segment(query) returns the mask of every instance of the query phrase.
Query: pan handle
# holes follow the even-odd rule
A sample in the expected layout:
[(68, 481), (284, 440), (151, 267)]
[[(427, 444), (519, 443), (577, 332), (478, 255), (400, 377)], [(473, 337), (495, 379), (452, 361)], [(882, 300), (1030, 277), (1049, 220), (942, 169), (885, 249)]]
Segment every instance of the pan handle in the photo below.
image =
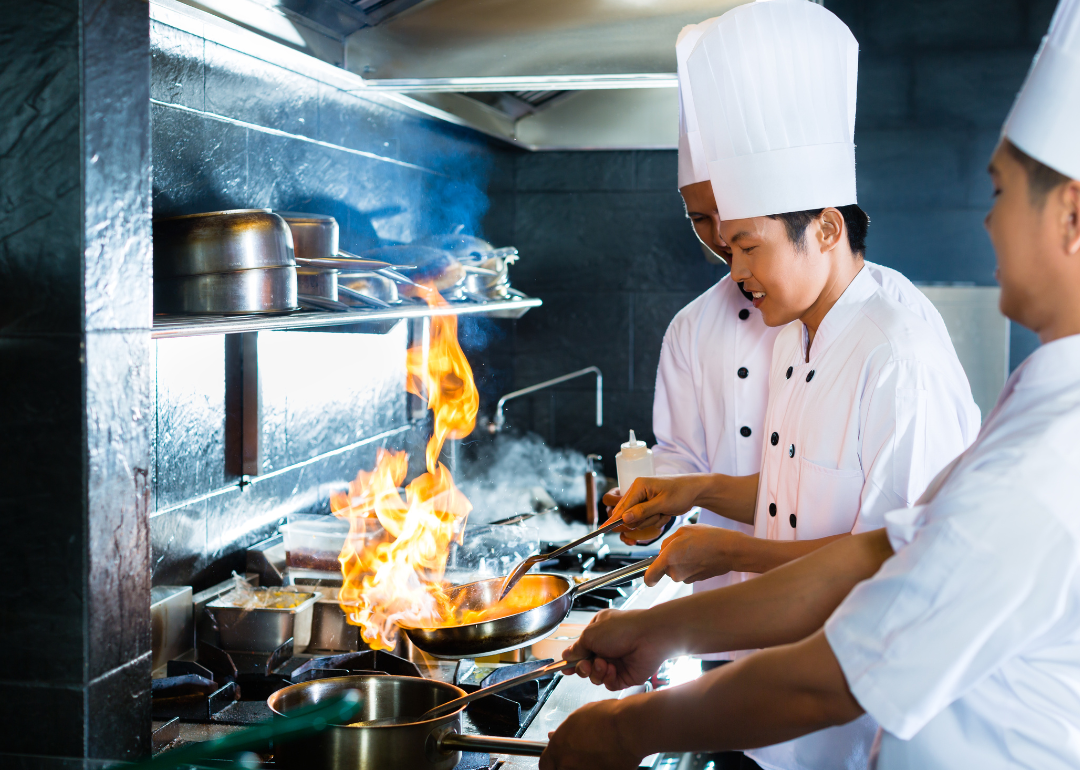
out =
[(657, 557), (654, 556), (618, 569), (596, 578), (577, 585), (575, 589), (575, 594), (580, 595), (601, 588), (628, 578), (633, 578), (643, 574)]
[(465, 751), (539, 757), (547, 747), (547, 743), (513, 738), (485, 736), (465, 735), (450, 732), (439, 738), (438, 747), (442, 752), (457, 751)]

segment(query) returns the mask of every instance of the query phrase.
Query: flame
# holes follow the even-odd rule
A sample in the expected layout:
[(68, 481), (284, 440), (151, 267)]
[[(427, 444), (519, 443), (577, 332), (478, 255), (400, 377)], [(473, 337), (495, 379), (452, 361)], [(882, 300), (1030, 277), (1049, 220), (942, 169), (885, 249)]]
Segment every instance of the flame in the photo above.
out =
[[(451, 542), (460, 541), (472, 505), (455, 485), (450, 471), (438, 460), (445, 440), (467, 437), (474, 428), (479, 401), (472, 370), (457, 340), (457, 320), (454, 315), (432, 316), (429, 342), (407, 351), (407, 391), (425, 399), (434, 416), (434, 428), (425, 450), (426, 471), (407, 485), (404, 501), (398, 489), (407, 474), (408, 454), (379, 449), (374, 470), (359, 472), (346, 493), (335, 494), (330, 501), (333, 513), (350, 521), (350, 533), (339, 556), (343, 578), (339, 601), (349, 623), (360, 627), (363, 640), (375, 649), (393, 649), (398, 625), (430, 627), (445, 623), (456, 614), (441, 583)], [(441, 307), (447, 304), (432, 287), (423, 293), (430, 307)]]

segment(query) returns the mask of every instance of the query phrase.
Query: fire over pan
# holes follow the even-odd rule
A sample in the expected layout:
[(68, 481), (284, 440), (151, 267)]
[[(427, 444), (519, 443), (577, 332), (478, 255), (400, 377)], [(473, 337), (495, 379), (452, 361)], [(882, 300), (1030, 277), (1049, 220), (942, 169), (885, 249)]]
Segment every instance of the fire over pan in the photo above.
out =
[(354, 724), (330, 725), (320, 733), (296, 739), (275, 749), (275, 761), (283, 768), (302, 770), (384, 770), (388, 768), (407, 768), (411, 770), (451, 770), (459, 763), (461, 750), (530, 756), (540, 756), (547, 743), (510, 738), (460, 735), (463, 706), (449, 714), (424, 720), (421, 715), (429, 709), (465, 695), (463, 690), (450, 684), (423, 678), (379, 675), (361, 675), (314, 680), (289, 686), (273, 694), (266, 702), (277, 718), (288, 718), (289, 713), (352, 690), (360, 691), (363, 707), (355, 722), (393, 718), (403, 721), (363, 726)]
[[(473, 623), (432, 628), (401, 628), (412, 643), (421, 650), (436, 657), (454, 659), (491, 655), (520, 648), (546, 637), (556, 630), (569, 613), (575, 596), (643, 574), (656, 557), (651, 557), (577, 585), (559, 575), (539, 573), (525, 575), (505, 599), (512, 603), (516, 596), (533, 598), (531, 606), (523, 611)], [(493, 607), (497, 602), (503, 578), (495, 577), (451, 588), (449, 598), (464, 611)]]

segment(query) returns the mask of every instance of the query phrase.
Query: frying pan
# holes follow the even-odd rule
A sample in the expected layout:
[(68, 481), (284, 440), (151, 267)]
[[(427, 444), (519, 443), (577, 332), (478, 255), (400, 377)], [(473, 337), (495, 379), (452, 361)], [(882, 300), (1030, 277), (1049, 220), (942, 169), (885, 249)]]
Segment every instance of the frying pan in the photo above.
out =
[(376, 675), (360, 675), (314, 680), (289, 686), (272, 694), (266, 703), (278, 718), (289, 719), (291, 714), (349, 691), (360, 691), (362, 705), (359, 720), (380, 722), (368, 725), (344, 723), (332, 724), (318, 734), (296, 739), (275, 749), (275, 761), (283, 768), (301, 770), (385, 770), (389, 768), (408, 768), (412, 770), (451, 770), (459, 763), (461, 750), (530, 756), (540, 756), (547, 743), (510, 738), (461, 735), (462, 704), (451, 713), (431, 718), (422, 716), (427, 710), (465, 695), (464, 690), (447, 683), (415, 677)]
[[(506, 616), (468, 624), (432, 628), (400, 627), (411, 642), (422, 651), (440, 658), (458, 659), (497, 654), (526, 646), (549, 635), (558, 628), (570, 611), (576, 596), (643, 574), (656, 557), (654, 556), (579, 584), (559, 575), (540, 573), (525, 575), (506, 598), (512, 600), (515, 594), (540, 596), (536, 604), (529, 609)], [(458, 586), (449, 591), (449, 600), (464, 611), (484, 609), (496, 605), (504, 577), (495, 577)]]

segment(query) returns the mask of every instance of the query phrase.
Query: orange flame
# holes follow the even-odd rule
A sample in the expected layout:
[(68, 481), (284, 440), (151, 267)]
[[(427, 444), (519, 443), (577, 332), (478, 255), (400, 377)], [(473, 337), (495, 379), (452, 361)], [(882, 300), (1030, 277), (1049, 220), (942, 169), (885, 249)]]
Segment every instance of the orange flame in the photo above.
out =
[[(441, 581), (452, 540), (460, 541), (471, 506), (439, 458), (445, 440), (467, 437), (474, 428), (479, 399), (471, 369), (457, 341), (457, 320), (454, 315), (432, 316), (429, 342), (407, 351), (407, 391), (426, 399), (434, 415), (434, 429), (426, 449), (426, 472), (407, 485), (403, 501), (398, 489), (407, 474), (407, 453), (379, 450), (373, 471), (360, 471), (347, 492), (332, 496), (331, 505), (334, 514), (350, 520), (350, 532), (339, 558), (344, 581), (338, 599), (349, 623), (360, 627), (363, 640), (375, 649), (393, 649), (398, 625), (430, 627), (444, 622), (454, 614), (443, 592)], [(432, 308), (447, 305), (433, 288), (424, 297)]]

